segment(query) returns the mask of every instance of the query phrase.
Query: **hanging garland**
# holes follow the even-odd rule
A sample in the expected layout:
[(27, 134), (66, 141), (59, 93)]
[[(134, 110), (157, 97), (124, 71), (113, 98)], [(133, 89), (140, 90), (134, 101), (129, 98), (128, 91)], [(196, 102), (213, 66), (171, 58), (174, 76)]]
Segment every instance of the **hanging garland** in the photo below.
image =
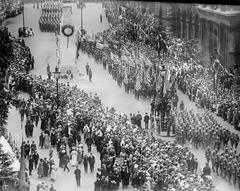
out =
[[(62, 30), (61, 30), (64, 35), (64, 36), (69, 37), (73, 35), (74, 31), (74, 26), (68, 24), (63, 26), (62, 25)], [(70, 33), (66, 30), (70, 29), (71, 30)]]

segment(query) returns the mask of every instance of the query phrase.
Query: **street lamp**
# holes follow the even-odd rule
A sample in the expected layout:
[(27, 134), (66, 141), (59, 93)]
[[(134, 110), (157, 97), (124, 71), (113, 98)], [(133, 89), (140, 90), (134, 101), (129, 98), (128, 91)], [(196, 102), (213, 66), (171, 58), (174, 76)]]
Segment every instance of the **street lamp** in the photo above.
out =
[(217, 75), (220, 64), (220, 61), (217, 59), (215, 59), (213, 65), (214, 77), (213, 82), (213, 86), (215, 94), (217, 94)]
[[(160, 72), (160, 75), (162, 79), (161, 95), (160, 98), (161, 96), (161, 108), (160, 117), (161, 129), (164, 130), (164, 120), (165, 114), (163, 113), (165, 113), (164, 109), (165, 111), (164, 105), (165, 107), (164, 92), (165, 78), (167, 71), (165, 68), (165, 66), (163, 65), (159, 72)], [(159, 127), (160, 129), (160, 126)]]
[(167, 71), (165, 68), (164, 64), (160, 70), (160, 75), (162, 79), (162, 88), (161, 93), (163, 98), (164, 91), (163, 93), (164, 89), (164, 84), (165, 86), (164, 82)]
[(81, 10), (81, 29), (83, 29), (83, 8), (87, 7), (86, 6), (84, 2), (82, 1), (84, 0), (79, 0), (79, 2), (78, 6)]
[(53, 73), (54, 73), (54, 77), (56, 80), (57, 94), (57, 109), (59, 106), (59, 98), (58, 85), (58, 81), (60, 77), (60, 73), (62, 72), (60, 72), (58, 67), (56, 65), (55, 70)]

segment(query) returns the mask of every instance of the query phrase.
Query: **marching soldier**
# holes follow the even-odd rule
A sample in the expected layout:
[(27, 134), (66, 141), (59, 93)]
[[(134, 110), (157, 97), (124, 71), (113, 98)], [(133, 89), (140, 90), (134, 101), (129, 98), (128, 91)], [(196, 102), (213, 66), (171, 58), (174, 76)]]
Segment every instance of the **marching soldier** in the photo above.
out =
[(238, 165), (237, 170), (237, 178), (238, 186), (240, 189), (240, 165)]
[(213, 149), (213, 151), (210, 157), (211, 158), (212, 170), (214, 172), (215, 172), (216, 166), (216, 153)]
[(205, 156), (208, 163), (209, 163), (211, 155), (211, 152), (210, 147), (208, 147), (205, 153)]
[(225, 155), (223, 162), (223, 177), (226, 178), (228, 170), (228, 162), (226, 157)]
[(227, 163), (227, 178), (230, 184), (231, 184), (232, 175), (233, 167), (232, 161), (231, 158), (230, 159)]
[(237, 178), (238, 171), (237, 164), (235, 161), (233, 164), (232, 176), (233, 178), (233, 185), (236, 186)]
[(224, 157), (222, 152), (222, 156), (221, 154), (219, 159), (221, 160), (219, 160), (220, 170), (220, 176), (223, 176), (224, 172)]
[(220, 160), (220, 156), (218, 152), (216, 155), (215, 164), (215, 169), (218, 176), (219, 174)]

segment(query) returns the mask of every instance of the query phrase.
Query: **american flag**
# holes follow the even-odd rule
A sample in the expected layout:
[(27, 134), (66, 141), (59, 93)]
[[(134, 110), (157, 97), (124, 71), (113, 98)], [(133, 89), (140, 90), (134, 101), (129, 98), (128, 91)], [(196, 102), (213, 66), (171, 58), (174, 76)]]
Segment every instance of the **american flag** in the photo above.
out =
[(137, 75), (135, 87), (135, 90), (139, 91), (140, 90), (142, 86), (143, 79), (144, 75), (143, 77), (143, 72), (141, 68), (140, 68)]
[(152, 78), (150, 74), (150, 68), (148, 68), (145, 74), (145, 82), (149, 87), (151, 84), (151, 80)]

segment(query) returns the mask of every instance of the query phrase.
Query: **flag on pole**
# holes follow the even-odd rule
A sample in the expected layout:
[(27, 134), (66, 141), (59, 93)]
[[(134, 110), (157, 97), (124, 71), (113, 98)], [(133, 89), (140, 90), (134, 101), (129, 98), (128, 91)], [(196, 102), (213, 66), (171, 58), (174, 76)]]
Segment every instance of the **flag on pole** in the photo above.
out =
[(141, 89), (143, 80), (143, 72), (141, 68), (140, 67), (138, 74), (137, 75), (135, 87), (135, 90), (139, 91)]
[(150, 68), (148, 68), (145, 74), (145, 82), (149, 87), (151, 85), (151, 81)]

